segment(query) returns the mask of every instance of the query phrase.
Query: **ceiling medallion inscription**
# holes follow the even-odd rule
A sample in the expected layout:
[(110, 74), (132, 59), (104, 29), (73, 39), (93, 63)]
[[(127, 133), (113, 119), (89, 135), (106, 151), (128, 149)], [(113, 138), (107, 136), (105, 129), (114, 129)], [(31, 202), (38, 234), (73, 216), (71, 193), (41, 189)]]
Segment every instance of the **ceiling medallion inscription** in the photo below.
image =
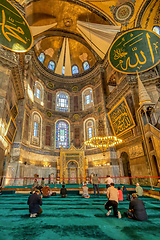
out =
[(74, 114), (73, 117), (73, 121), (78, 121), (80, 117), (80, 115), (78, 114)]
[(133, 15), (134, 11), (134, 7), (132, 3), (128, 2), (125, 2), (127, 3), (121, 5), (114, 8), (113, 12), (113, 16), (116, 21), (120, 23), (128, 22), (131, 18)]
[(71, 27), (73, 24), (73, 22), (71, 18), (65, 18), (64, 17), (63, 22), (66, 27)]
[(47, 86), (51, 89), (55, 88), (54, 87), (54, 84), (52, 82), (48, 82)]
[(78, 86), (73, 86), (72, 88), (72, 92), (77, 92), (78, 90)]
[(48, 118), (52, 117), (52, 113), (49, 111), (46, 112), (47, 116), (48, 117), (50, 117)]

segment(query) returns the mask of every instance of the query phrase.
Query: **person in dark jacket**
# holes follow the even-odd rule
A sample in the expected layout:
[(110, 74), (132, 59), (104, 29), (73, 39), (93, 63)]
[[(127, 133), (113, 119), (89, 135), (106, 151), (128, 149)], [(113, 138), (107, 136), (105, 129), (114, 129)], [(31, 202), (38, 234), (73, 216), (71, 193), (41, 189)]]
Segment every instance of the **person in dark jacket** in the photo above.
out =
[(148, 219), (148, 218), (145, 208), (143, 201), (137, 198), (137, 194), (135, 193), (134, 193), (132, 195), (132, 201), (131, 199), (129, 206), (129, 210), (124, 214), (126, 215), (130, 218), (141, 221), (144, 221)]
[(67, 189), (66, 189), (64, 184), (63, 183), (60, 193), (62, 198), (63, 196), (63, 198), (67, 197)]
[(42, 208), (40, 207), (42, 204), (42, 196), (43, 195), (39, 196), (40, 191), (39, 189), (35, 189), (35, 193), (29, 196), (27, 203), (29, 206), (30, 217), (35, 217), (43, 212)]

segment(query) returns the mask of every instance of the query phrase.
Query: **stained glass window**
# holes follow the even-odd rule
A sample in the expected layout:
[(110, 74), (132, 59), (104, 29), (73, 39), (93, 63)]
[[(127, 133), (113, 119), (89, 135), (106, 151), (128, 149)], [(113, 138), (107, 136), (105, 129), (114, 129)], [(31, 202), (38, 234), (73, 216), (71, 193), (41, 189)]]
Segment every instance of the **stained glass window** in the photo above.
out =
[(36, 122), (34, 122), (34, 136), (37, 137), (38, 137), (38, 123)]
[(63, 66), (62, 71), (62, 75), (66, 74), (65, 73), (65, 66)]
[(93, 106), (93, 102), (92, 89), (89, 88), (89, 89), (84, 90), (83, 93), (83, 108), (84, 110)]
[(160, 34), (160, 27), (158, 26), (154, 26), (152, 30), (158, 34), (159, 36)]
[(86, 140), (88, 140), (90, 138), (95, 136), (95, 129), (94, 120), (92, 119), (90, 119), (86, 121), (85, 127), (86, 129), (85, 128), (86, 134)]
[(89, 63), (87, 62), (89, 61), (85, 61), (84, 63), (83, 61), (83, 67), (84, 71), (89, 69), (90, 67)]
[(37, 82), (36, 81), (35, 86), (34, 96), (39, 99), (42, 100), (42, 89), (41, 85)]
[(78, 66), (77, 65), (73, 65), (72, 68), (72, 74), (78, 74), (79, 72)]
[(48, 65), (48, 68), (54, 71), (55, 66), (55, 62), (51, 61), (50, 61)]
[(58, 93), (57, 96), (57, 110), (59, 111), (63, 111), (64, 112), (68, 111), (68, 102), (69, 98), (67, 93), (61, 92), (62, 93)]
[(45, 54), (44, 53), (40, 53), (39, 57), (38, 58), (41, 63), (43, 63), (45, 59)]
[(69, 148), (69, 125), (66, 121), (60, 120), (58, 122), (57, 120), (56, 127), (56, 148), (60, 148), (62, 146), (64, 148)]
[(41, 115), (40, 117), (39, 113), (35, 112), (33, 112), (32, 119), (32, 127), (31, 140), (31, 144), (33, 144), (37, 146), (40, 146), (41, 136), (41, 123), (42, 125), (41, 119)]

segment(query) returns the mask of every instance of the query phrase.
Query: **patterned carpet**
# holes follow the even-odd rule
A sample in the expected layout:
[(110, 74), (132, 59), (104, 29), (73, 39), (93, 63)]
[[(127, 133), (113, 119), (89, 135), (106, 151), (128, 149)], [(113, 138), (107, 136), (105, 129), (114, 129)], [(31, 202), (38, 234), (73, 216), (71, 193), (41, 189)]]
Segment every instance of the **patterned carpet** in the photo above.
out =
[(112, 216), (106, 217), (105, 213), (104, 204), (107, 200), (105, 195), (101, 195), (99, 198), (92, 195), (90, 199), (85, 199), (78, 195), (70, 195), (66, 198), (61, 198), (59, 195), (50, 197), (49, 199), (43, 199), (43, 212), (41, 216), (36, 218), (29, 218), (28, 205), (26, 204), (29, 194), (15, 194), (5, 195), (0, 195), (0, 240), (44, 240), (53, 239), (60, 240), (58, 239), (73, 240), (90, 240), (94, 239), (101, 240), (144, 240), (148, 239), (155, 240), (160, 240), (160, 201), (156, 199), (145, 197), (142, 198), (145, 204), (147, 210), (148, 218), (147, 222), (140, 222), (124, 217), (124, 213), (128, 208), (130, 202), (126, 200), (119, 203), (119, 209), (122, 214), (122, 219), (118, 219)]

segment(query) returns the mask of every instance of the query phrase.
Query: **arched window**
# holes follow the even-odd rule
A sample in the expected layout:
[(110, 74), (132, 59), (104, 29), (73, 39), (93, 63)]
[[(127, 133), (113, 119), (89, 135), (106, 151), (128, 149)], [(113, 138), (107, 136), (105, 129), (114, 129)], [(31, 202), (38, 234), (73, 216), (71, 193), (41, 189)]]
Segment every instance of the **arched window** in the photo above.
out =
[(62, 71), (62, 75), (66, 74), (65, 73), (65, 66), (63, 66)]
[(32, 129), (31, 134), (32, 132), (31, 136), (32, 134), (31, 139), (31, 143), (35, 145), (40, 146), (41, 130), (41, 118), (39, 114), (35, 112), (34, 112), (32, 116)]
[(154, 26), (152, 30), (158, 34), (159, 36), (160, 34), (160, 27), (158, 26)]
[(45, 59), (45, 54), (44, 53), (40, 53), (39, 57), (38, 58), (41, 63), (43, 63)]
[(95, 136), (95, 123), (94, 119), (88, 119), (85, 123), (85, 140), (91, 139), (90, 138)]
[(35, 83), (34, 95), (35, 101), (42, 105), (43, 107), (43, 92), (44, 92), (42, 84), (38, 82)]
[(89, 69), (90, 67), (89, 63), (87, 62), (89, 61), (85, 61), (84, 63), (83, 61), (83, 67), (84, 71)]
[(84, 90), (82, 94), (82, 101), (83, 107), (82, 105), (83, 110), (87, 109), (93, 106), (93, 96), (92, 89), (90, 88), (88, 88)]
[(72, 74), (78, 74), (79, 72), (78, 66), (77, 65), (73, 65), (72, 68)]
[(54, 71), (55, 67), (55, 62), (54, 61), (50, 61), (48, 65), (48, 68), (53, 71)]
[(68, 122), (67, 122), (63, 120), (58, 120), (56, 123), (56, 148), (60, 148), (62, 146), (64, 148), (69, 148), (69, 126)]
[(57, 92), (57, 105), (56, 110), (58, 111), (62, 111), (64, 112), (69, 111), (69, 97), (67, 93), (63, 92), (59, 92), (58, 94)]

